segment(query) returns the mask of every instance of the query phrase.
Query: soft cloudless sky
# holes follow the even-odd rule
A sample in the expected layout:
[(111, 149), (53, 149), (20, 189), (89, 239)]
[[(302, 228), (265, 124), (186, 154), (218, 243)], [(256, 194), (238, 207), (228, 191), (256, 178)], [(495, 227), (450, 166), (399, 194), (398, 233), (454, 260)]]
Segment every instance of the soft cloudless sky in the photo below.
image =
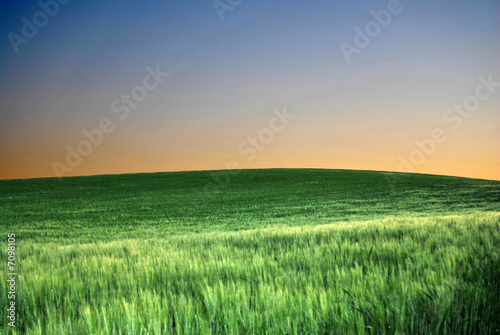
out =
[[(73, 1), (66, 4), (25, 44), (20, 44), (16, 54), (8, 36), (12, 33), (22, 36), (23, 16), (30, 22), (41, 7), (36, 1), (12, 1), (0, 3), (0, 142), (0, 178), (54, 177), (59, 173), (64, 176), (164, 171), (224, 169), (229, 161), (237, 161), (240, 168), (301, 167), (404, 171), (494, 179), (500, 180), (500, 86), (466, 118), (453, 121), (443, 118), (447, 110), (475, 93), (479, 75), (500, 82), (500, 2), (463, 0), (400, 0), (401, 13), (393, 15), (390, 23), (348, 62), (339, 46), (343, 42), (354, 45), (355, 27), (361, 28), (374, 19), (370, 12), (387, 9), (389, 1), (366, 1), (244, 0), (220, 18), (211, 1), (178, 0), (124, 1)], [(170, 75), (122, 120), (111, 108), (113, 102), (142, 84), (148, 66), (154, 69), (157, 65)], [(102, 119), (110, 119), (115, 130), (103, 135), (102, 143), (91, 146), (91, 153), (72, 166), (67, 161), (68, 148), (76, 150), (85, 137), (81, 131), (97, 128)], [(277, 108), (295, 116), (283, 130), (257, 144), (256, 155), (251, 155), (249, 136), (270, 135), (266, 132)], [(414, 141), (426, 141), (437, 128), (443, 130), (446, 141), (425, 147), (434, 149), (424, 154)]]

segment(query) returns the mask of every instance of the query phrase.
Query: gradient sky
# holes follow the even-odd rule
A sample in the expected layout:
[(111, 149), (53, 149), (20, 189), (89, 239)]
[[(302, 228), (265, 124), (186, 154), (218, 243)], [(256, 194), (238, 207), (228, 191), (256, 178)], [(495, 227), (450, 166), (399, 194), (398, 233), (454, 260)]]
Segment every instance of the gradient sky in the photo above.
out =
[[(355, 27), (361, 28), (374, 19), (370, 12), (387, 9), (389, 1), (278, 1), (244, 0), (220, 19), (212, 1), (161, 0), (147, 1), (72, 1), (66, 4), (25, 44), (19, 44), (17, 54), (7, 36), (12, 33), (22, 36), (23, 16), (32, 23), (33, 17), (41, 8), (37, 1), (13, 1), (0, 3), (0, 119), (0, 178), (55, 177), (54, 162), (67, 167), (62, 176), (168, 171), (224, 169), (231, 160), (239, 163), (238, 168), (295, 167), (397, 171), (410, 169), (401, 160), (411, 162), (414, 172), (461, 176), (500, 180), (500, 86), (467, 118), (444, 120), (446, 111), (475, 93), (480, 76), (500, 82), (500, 1), (451, 0), (447, 1), (401, 0), (401, 13), (392, 15), (391, 22), (348, 62), (339, 46), (343, 42), (354, 45)], [(110, 108), (113, 102), (143, 83), (147, 67), (155, 67), (170, 74), (123, 120)], [(85, 138), (81, 131), (97, 128), (102, 119), (110, 119), (115, 130), (103, 135), (102, 143), (91, 148), (92, 152), (72, 168), (66, 161), (68, 147), (75, 149)], [(247, 137), (257, 135), (270, 124), (276, 110), (285, 109), (296, 117), (257, 151), (255, 157), (241, 152), (252, 147)], [(415, 141), (429, 139), (434, 129), (442, 129), (447, 139), (428, 154), (422, 153)]]

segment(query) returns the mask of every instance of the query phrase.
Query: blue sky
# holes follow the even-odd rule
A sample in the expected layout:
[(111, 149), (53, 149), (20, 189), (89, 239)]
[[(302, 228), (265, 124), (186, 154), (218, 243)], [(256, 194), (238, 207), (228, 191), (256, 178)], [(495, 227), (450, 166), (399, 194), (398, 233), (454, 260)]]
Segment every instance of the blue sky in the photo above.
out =
[[(412, 153), (415, 139), (424, 136), (442, 123), (443, 111), (473, 92), (479, 75), (499, 77), (499, 1), (400, 1), (401, 12), (392, 16), (391, 23), (348, 63), (339, 45), (343, 42), (353, 44), (355, 26), (363, 29), (374, 18), (370, 12), (387, 9), (389, 1), (243, 1), (220, 19), (211, 1), (72, 1), (59, 7), (59, 12), (15, 53), (8, 37), (9, 32), (22, 35), (23, 16), (30, 21), (41, 8), (37, 2), (11, 2), (0, 5), (1, 12), (0, 105), (0, 139), (2, 143), (2, 177), (55, 176), (50, 163), (64, 160), (67, 145), (74, 146), (80, 141), (82, 129), (90, 128), (109, 115), (111, 102), (141, 82), (147, 66), (159, 66), (170, 75), (105, 141), (92, 155), (68, 175), (223, 168), (229, 157), (238, 156), (236, 148), (240, 142), (266, 124), (272, 109), (285, 106), (299, 115), (296, 121), (254, 161), (243, 167), (317, 167), (397, 170), (399, 156)], [(451, 174), (494, 178), (498, 177), (499, 131), (499, 94), (481, 103), (477, 116), (473, 117), (416, 170), (420, 172)], [(468, 165), (463, 171), (456, 168), (462, 154)], [(446, 162), (455, 166), (450, 171)], [(485, 145), (491, 149), (483, 153)]]

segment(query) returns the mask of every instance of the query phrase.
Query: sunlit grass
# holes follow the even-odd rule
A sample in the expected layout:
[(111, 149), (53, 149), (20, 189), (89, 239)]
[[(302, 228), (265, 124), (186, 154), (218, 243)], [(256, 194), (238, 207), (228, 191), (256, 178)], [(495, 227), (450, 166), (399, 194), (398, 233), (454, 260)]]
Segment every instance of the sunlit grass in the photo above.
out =
[[(388, 333), (408, 334), (435, 333), (460, 334), (491, 333), (498, 328), (497, 318), (500, 312), (500, 213), (477, 216), (462, 216), (424, 219), (420, 218), (343, 223), (311, 227), (251, 230), (243, 232), (191, 234), (169, 238), (133, 239), (61, 246), (55, 243), (24, 243), (18, 286), (19, 321), (17, 334), (209, 334), (261, 334)], [(1, 280), (0, 290), (6, 291), (5, 280)], [(6, 298), (3, 294), (0, 303), (6, 306)]]

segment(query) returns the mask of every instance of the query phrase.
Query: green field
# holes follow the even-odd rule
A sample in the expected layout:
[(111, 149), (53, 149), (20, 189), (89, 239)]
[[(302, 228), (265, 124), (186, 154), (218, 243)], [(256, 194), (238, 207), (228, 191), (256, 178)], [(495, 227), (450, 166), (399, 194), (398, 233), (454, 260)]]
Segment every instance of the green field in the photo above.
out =
[[(224, 172), (187, 172), (0, 181), (1, 244), (0, 305), (0, 333), (5, 334), (386, 334), (493, 334), (500, 333), (500, 182), (439, 176), (362, 171), (273, 169)], [(16, 328), (8, 327), (7, 234), (16, 234)]]

